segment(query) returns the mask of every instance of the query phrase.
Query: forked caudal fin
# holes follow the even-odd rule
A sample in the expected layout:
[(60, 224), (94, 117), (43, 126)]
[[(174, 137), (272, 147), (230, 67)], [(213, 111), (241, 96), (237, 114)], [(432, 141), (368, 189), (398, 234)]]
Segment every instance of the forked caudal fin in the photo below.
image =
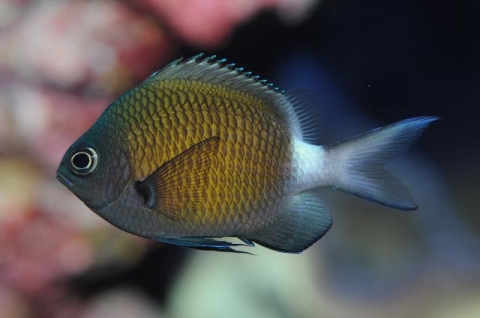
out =
[(439, 118), (435, 117), (417, 117), (398, 122), (369, 132), (333, 146), (327, 147), (327, 167), (331, 183), (334, 187), (363, 198), (394, 208), (404, 210), (412, 210), (417, 208), (406, 187), (394, 176), (383, 168), (385, 164), (407, 150), (418, 138), (428, 125)]

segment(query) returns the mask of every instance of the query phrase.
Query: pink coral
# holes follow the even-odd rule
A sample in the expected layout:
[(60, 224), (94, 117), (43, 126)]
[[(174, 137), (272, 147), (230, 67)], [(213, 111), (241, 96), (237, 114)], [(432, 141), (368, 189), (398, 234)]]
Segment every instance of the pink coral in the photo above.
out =
[(191, 44), (201, 46), (212, 46), (217, 45), (223, 41), (229, 36), (236, 26), (244, 22), (262, 10), (277, 8), (282, 14), (282, 16), (288, 19), (291, 15), (293, 18), (298, 19), (305, 14), (308, 9), (315, 3), (315, 0), (201, 0), (166, 0), (162, 1), (154, 0), (140, 0), (146, 5), (152, 8), (159, 16), (164, 18), (177, 35), (185, 41)]
[(36, 2), (15, 25), (0, 36), (0, 58), (0, 66), (11, 70), (23, 78), (45, 81), (58, 87), (67, 88), (85, 87), (98, 92), (109, 93), (122, 90), (131, 83), (131, 79), (138, 80), (148, 75), (156, 65), (167, 60), (172, 51), (168, 39), (155, 22), (144, 18), (139, 14), (120, 2), (110, 0), (102, 1), (73, 1), (46, 1)]

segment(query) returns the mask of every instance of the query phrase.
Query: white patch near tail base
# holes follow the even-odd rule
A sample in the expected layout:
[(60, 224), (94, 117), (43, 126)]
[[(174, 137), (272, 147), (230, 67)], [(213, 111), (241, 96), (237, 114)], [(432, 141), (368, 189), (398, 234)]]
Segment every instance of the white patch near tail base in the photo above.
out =
[(294, 181), (291, 191), (294, 193), (298, 193), (322, 186), (328, 185), (325, 181), (325, 151), (324, 147), (310, 144), (298, 139), (295, 139), (293, 145), (293, 155)]

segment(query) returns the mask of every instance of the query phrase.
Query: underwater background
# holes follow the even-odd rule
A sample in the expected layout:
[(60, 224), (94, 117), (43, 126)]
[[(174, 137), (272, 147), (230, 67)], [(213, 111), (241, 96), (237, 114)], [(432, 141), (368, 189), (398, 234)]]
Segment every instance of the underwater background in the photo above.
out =
[[(480, 160), (478, 103), (480, 99), (480, 3), (473, 1), (240, 0), (105, 0), (0, 0), (0, 317), (164, 317), (177, 318), (254, 317), (480, 317)], [(320, 114), (321, 144), (332, 144), (371, 129), (411, 117), (427, 115), (440, 116), (442, 120), (433, 124), (407, 154), (387, 165), (410, 190), (420, 209), (408, 212), (392, 210), (327, 188), (319, 190), (333, 212), (334, 225), (327, 235), (301, 255), (280, 254), (257, 246), (253, 256), (191, 250), (135, 237), (116, 228), (97, 216), (55, 179), (55, 171), (66, 148), (91, 125), (112, 100), (170, 61), (201, 52), (227, 59), (284, 89), (309, 88), (317, 93), (321, 101), (311, 112)]]

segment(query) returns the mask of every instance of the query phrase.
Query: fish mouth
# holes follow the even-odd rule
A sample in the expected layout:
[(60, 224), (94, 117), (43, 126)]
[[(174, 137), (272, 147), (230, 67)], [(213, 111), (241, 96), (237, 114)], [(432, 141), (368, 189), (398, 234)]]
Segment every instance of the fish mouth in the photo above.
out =
[(66, 177), (60, 173), (58, 171), (56, 177), (62, 184), (63, 184), (69, 188), (73, 188), (75, 184), (76, 183), (70, 180)]

